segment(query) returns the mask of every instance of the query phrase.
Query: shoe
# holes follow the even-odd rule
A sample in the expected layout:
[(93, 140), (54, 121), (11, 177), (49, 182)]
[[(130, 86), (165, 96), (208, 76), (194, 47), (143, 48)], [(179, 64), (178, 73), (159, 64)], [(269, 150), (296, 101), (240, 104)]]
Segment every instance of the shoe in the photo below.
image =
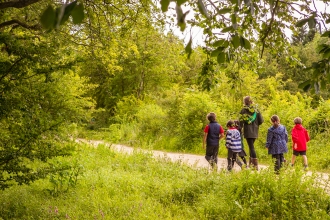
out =
[(309, 169), (308, 170), (308, 165), (304, 165), (304, 171), (308, 171)]

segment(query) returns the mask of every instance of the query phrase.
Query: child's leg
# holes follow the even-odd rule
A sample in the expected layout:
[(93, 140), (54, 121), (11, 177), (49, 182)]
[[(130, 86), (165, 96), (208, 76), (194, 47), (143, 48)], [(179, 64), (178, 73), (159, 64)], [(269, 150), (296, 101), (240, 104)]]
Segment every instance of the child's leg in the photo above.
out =
[(236, 158), (234, 157), (232, 157), (232, 169), (234, 166), (235, 161), (236, 163)]
[(282, 167), (284, 162), (285, 162), (285, 159), (283, 154), (280, 154), (279, 158), (280, 160), (280, 167)]
[(293, 166), (295, 162), (296, 157), (293, 153), (291, 161), (291, 165)]
[(247, 165), (247, 162), (245, 157), (243, 156), (239, 157), (241, 158), (245, 165)]
[(230, 171), (232, 170), (232, 158), (227, 158), (227, 170)]
[(233, 159), (234, 158), (236, 163), (242, 168), (242, 162), (238, 159), (237, 155), (238, 157), (238, 153), (234, 153), (233, 155)]
[(308, 165), (307, 156), (306, 155), (302, 155), (304, 163), (304, 166), (307, 167)]
[(233, 164), (233, 157), (232, 159), (233, 155), (233, 151), (232, 153), (231, 149), (228, 149), (227, 160), (227, 170), (230, 171), (232, 170)]
[(280, 154), (274, 154), (273, 153), (272, 158), (275, 159), (274, 168), (275, 172), (278, 172), (280, 169), (281, 165)]

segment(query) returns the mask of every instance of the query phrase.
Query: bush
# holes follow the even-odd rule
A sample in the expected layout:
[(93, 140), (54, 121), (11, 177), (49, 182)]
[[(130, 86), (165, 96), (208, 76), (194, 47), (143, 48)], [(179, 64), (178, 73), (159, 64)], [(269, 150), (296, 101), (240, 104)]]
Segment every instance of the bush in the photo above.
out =
[(307, 125), (312, 136), (314, 136), (319, 133), (328, 132), (329, 132), (330, 118), (330, 100), (326, 100), (328, 101), (324, 101), (320, 102), (319, 106), (317, 110), (314, 115), (313, 114), (309, 121), (309, 122)]
[(194, 149), (198, 146), (199, 148), (202, 144), (203, 130), (206, 124), (208, 124), (206, 117), (209, 112), (213, 112), (217, 113), (217, 106), (215, 102), (211, 100), (210, 96), (205, 93), (191, 92), (184, 95), (182, 100), (179, 106), (179, 113), (178, 126), (174, 130), (180, 140), (179, 144), (178, 149), (193, 151), (194, 152), (199, 151), (199, 149)]

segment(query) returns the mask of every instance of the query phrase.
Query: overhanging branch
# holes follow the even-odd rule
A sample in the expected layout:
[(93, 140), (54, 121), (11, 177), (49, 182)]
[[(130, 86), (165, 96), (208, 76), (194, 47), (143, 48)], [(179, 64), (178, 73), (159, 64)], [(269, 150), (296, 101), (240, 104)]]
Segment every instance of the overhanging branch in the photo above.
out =
[(277, 0), (271, 14), (271, 19), (267, 29), (264, 34), (264, 35), (261, 40), (262, 45), (262, 49), (261, 53), (260, 58), (262, 58), (264, 51), (266, 42), (265, 41), (272, 29), (272, 25), (274, 21), (275, 18), (274, 17), (278, 6), (279, 0)]
[(40, 30), (41, 28), (42, 27), (38, 24), (33, 25), (29, 25), (18, 20), (15, 19), (1, 23), (0, 24), (0, 29), (4, 27), (9, 26), (15, 24), (16, 24), (22, 27), (29, 29), (36, 30)]
[(22, 8), (28, 6), (37, 2), (38, 2), (43, 0), (11, 0), (13, 1), (8, 1), (0, 3), (0, 10), (3, 9), (12, 7), (17, 8)]

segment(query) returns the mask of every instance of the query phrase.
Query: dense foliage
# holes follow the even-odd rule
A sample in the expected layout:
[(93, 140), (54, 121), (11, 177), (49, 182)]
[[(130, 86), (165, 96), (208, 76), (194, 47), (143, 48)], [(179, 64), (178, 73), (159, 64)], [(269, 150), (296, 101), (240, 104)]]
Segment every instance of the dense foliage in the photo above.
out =
[[(258, 174), (246, 171), (231, 175), (226, 173), (210, 174), (204, 170), (192, 170), (188, 167), (152, 159), (150, 155), (138, 154), (126, 157), (107, 149), (77, 148), (69, 139), (78, 136), (87, 137), (85, 128), (114, 143), (123, 143), (141, 148), (204, 154), (202, 147), (203, 129), (207, 123), (206, 116), (208, 112), (215, 112), (219, 123), (224, 126), (229, 119), (237, 119), (243, 97), (250, 94), (264, 116), (265, 122), (260, 128), (260, 136), (256, 143), (257, 156), (262, 163), (271, 164), (271, 159), (264, 147), (270, 117), (276, 113), (289, 132), (293, 126), (293, 119), (298, 116), (303, 117), (303, 124), (311, 133), (308, 153), (309, 165), (312, 170), (330, 171), (329, 120), (330, 116), (329, 81), (329, 32), (324, 30), (330, 15), (315, 10), (307, 2), (275, 1), (202, 1), (190, 2), (185, 0), (153, 2), (149, 0), (135, 1), (73, 1), (9, 0), (0, 3), (0, 174), (1, 202), (0, 213), (5, 219), (36, 218), (50, 219), (55, 218), (123, 218), (224, 219), (243, 218), (296, 219), (301, 216), (308, 218), (328, 218), (329, 196), (314, 184), (313, 179), (305, 176), (297, 170), (284, 171), (285, 175), (276, 176), (267, 171)], [(193, 38), (186, 44), (166, 28), (167, 18), (161, 11), (171, 10), (173, 4), (176, 8), (177, 22), (182, 31), (188, 25), (202, 27), (206, 43), (193, 49)], [(202, 12), (188, 22), (184, 6)], [(292, 29), (294, 39), (282, 38), (286, 28)], [(223, 157), (226, 153), (221, 142), (220, 153)], [(17, 186), (34, 182), (31, 186)], [(291, 158), (291, 151), (284, 157)]]

